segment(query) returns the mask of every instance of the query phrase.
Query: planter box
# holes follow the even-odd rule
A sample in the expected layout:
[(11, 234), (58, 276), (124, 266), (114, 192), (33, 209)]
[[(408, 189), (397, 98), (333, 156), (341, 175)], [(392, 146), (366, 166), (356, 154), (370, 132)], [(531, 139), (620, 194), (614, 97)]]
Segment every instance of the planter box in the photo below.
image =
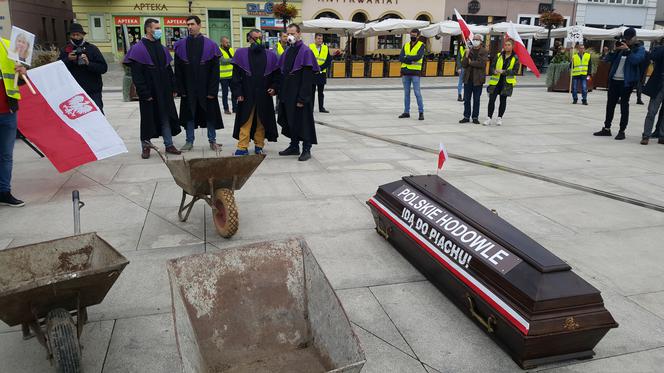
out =
[(369, 77), (374, 78), (380, 78), (384, 77), (384, 66), (385, 66), (384, 62), (380, 61), (372, 61), (370, 65)]
[(332, 78), (345, 78), (346, 76), (346, 62), (344, 61), (335, 61), (333, 62), (332, 63)]
[(438, 61), (432, 60), (428, 60), (425, 62), (424, 71), (424, 76), (430, 77), (434, 77), (438, 76)]
[(356, 78), (360, 78), (365, 77), (365, 63), (363, 62), (352, 62), (351, 77)]
[(390, 61), (388, 67), (388, 77), (400, 77), (401, 75), (401, 63), (398, 61)]
[[(570, 72), (568, 71), (560, 74), (560, 77), (553, 87), (549, 87), (548, 90), (550, 92), (565, 92), (570, 93)], [(592, 91), (594, 87), (593, 86), (594, 81), (591, 76), (591, 78), (587, 83), (588, 92)], [(579, 90), (580, 93), (580, 87)]]
[(445, 76), (455, 76), (456, 74), (456, 62), (454, 61), (444, 61), (443, 64), (443, 68), (442, 75)]
[(604, 61), (600, 61), (596, 72), (593, 76), (594, 87), (608, 89), (608, 77), (610, 69), (610, 64)]

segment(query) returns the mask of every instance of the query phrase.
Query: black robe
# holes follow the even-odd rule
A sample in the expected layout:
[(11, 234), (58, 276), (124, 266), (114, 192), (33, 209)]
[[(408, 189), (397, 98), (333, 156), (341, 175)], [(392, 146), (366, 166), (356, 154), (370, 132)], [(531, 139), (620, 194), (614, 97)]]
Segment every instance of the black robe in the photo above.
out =
[(244, 101), (238, 103), (233, 134), (234, 139), (239, 139), (239, 133), (241, 128), (248, 120), (254, 108), (255, 112), (251, 130), (251, 138), (253, 141), (257, 123), (256, 118), (259, 118), (265, 130), (265, 138), (272, 142), (277, 141), (278, 133), (275, 116), (274, 105), (273, 98), (266, 91), (271, 88), (277, 91), (281, 73), (278, 69), (265, 76), (265, 72), (267, 63), (267, 51), (262, 48), (257, 52), (250, 50), (248, 54), (251, 76), (242, 68), (236, 64), (234, 64), (231, 86), (234, 97), (244, 96)]
[[(153, 64), (149, 65), (131, 60), (127, 63), (131, 66), (132, 77), (139, 99), (139, 106), (141, 118), (140, 126), (141, 140), (148, 140), (161, 136), (162, 117), (167, 117), (170, 125), (172, 135), (174, 136), (180, 133), (181, 129), (178, 123), (178, 117), (173, 97), (174, 87), (174, 74), (171, 65), (166, 63), (166, 52), (159, 41), (151, 41), (144, 38), (140, 42), (144, 44)], [(149, 97), (153, 99), (148, 101)]]
[[(295, 60), (300, 48), (309, 48), (301, 43), (298, 45), (294, 45), (288, 48), (282, 56), (284, 67), (282, 80), (279, 93), (279, 113), (278, 122), (282, 127), (282, 134), (292, 140), (307, 142), (313, 144), (317, 144), (314, 118), (312, 97), (313, 71), (311, 67), (307, 66), (302, 66), (299, 70), (293, 71)], [(303, 104), (303, 107), (297, 107), (298, 102)]]
[[(219, 58), (215, 57), (201, 63), (204, 44), (204, 36), (200, 35), (199, 37), (186, 37), (187, 61), (185, 61), (175, 54), (175, 71), (177, 91), (182, 98), (180, 102), (180, 125), (185, 126), (194, 117), (194, 128), (206, 128), (208, 122), (214, 123), (215, 129), (223, 129), (223, 121), (218, 99), (219, 81)], [(213, 96), (212, 100), (206, 97)]]

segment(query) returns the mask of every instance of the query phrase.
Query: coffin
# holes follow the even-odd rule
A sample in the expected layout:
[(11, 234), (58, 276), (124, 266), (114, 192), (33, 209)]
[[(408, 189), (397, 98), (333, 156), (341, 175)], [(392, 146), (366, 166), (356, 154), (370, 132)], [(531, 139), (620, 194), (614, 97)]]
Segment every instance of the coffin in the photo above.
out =
[(594, 354), (593, 349), (609, 330), (619, 326), (605, 308), (599, 291), (572, 271), (569, 265), (494, 213), (437, 176), (411, 176), (379, 187), (376, 195), (367, 202), (371, 209), (376, 225), (376, 231), (385, 238), (469, 317), (498, 343), (520, 367), (527, 369), (555, 361), (591, 358)]

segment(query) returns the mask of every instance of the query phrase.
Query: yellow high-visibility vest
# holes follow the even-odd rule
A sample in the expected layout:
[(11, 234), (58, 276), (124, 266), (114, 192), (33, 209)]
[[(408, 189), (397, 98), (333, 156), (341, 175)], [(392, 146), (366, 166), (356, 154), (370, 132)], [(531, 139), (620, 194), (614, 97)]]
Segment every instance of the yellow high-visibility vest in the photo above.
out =
[(279, 42), (277, 42), (277, 49), (276, 47), (277, 52), (277, 56), (281, 56), (284, 52), (285, 50), (281, 43)]
[[(407, 43), (404, 47), (404, 51), (406, 56), (417, 56), (419, 49), (423, 47), (423, 43), (419, 40), (412, 49), (410, 43)], [(403, 63), (401, 64), (401, 68), (405, 68), (409, 70), (420, 71), (422, 70), (423, 62), (423, 58), (415, 62), (409, 64)]]
[[(233, 65), (230, 63), (225, 63), (227, 64), (222, 63), (221, 65), (220, 63), (220, 78), (223, 79), (227, 79), (232, 77), (233, 73)], [(234, 54), (234, 50), (233, 47), (229, 48), (229, 52), (227, 52), (222, 48), (220, 46), (220, 50), (224, 58), (227, 59), (233, 58)]]
[[(319, 66), (321, 66), (326, 62), (329, 52), (328, 46), (324, 44), (321, 45), (321, 48), (320, 53), (315, 43), (313, 43), (309, 45), (309, 46), (317, 60)], [(321, 70), (321, 73), (326, 73), (328, 69), (323, 69), (325, 70)]]
[(19, 88), (14, 88), (15, 68), (16, 64), (13, 60), (9, 59), (6, 52), (10, 46), (10, 41), (6, 39), (2, 38), (1, 41), (4, 45), (4, 48), (0, 46), (0, 69), (2, 73), (2, 79), (4, 84), (6, 95), (11, 98), (18, 100), (22, 99), (18, 89)]
[(588, 75), (588, 68), (591, 56), (588, 52), (585, 52), (582, 58), (579, 57), (578, 53), (573, 54), (573, 61), (572, 76), (577, 76)]
[(465, 55), (466, 51), (466, 48), (462, 45), (459, 46), (459, 51), (461, 59), (463, 59)]
[[(495, 66), (495, 70), (502, 70), (504, 62), (503, 60), (502, 53), (497, 54), (497, 61)], [(500, 74), (495, 74), (490, 77), (489, 85), (497, 85), (500, 79)], [(517, 82), (515, 76), (513, 75), (511, 76), (506, 76), (506, 83), (511, 84), (515, 86)], [(515, 65), (516, 57), (513, 53), (509, 66), (506, 70), (513, 70)]]

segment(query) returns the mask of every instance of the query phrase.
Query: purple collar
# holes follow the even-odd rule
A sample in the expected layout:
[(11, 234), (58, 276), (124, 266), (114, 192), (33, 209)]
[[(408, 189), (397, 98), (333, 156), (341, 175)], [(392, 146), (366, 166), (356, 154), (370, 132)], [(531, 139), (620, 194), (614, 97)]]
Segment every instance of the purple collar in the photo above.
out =
[[(249, 60), (249, 48), (238, 48), (235, 52), (232, 63), (243, 69), (248, 76), (252, 76)], [(266, 65), (265, 69), (264, 76), (267, 76), (279, 69), (278, 59), (276, 55), (273, 51), (269, 50), (265, 50), (266, 54)]]
[(313, 53), (309, 47), (304, 46), (303, 42), (300, 40), (288, 49), (298, 48), (297, 54), (291, 71), (286, 72), (285, 59), (286, 54), (287, 56), (287, 51), (282, 54), (279, 63), (282, 73), (292, 73), (302, 69), (304, 67), (311, 67), (314, 72), (320, 71), (320, 68), (316, 59)]
[[(202, 35), (199, 36), (204, 38), (203, 45), (203, 49), (200, 64), (204, 64), (214, 58), (217, 58), (221, 56), (221, 53), (216, 43), (210, 39)], [(193, 36), (190, 36), (184, 39), (181, 39), (175, 43), (174, 48), (175, 53), (182, 61), (188, 62), (187, 47), (187, 40)]]
[[(125, 56), (123, 63), (125, 64), (129, 64), (133, 62), (136, 62), (141, 64), (155, 66), (145, 44), (152, 41), (146, 38), (142, 38), (141, 41), (132, 46), (128, 53)], [(165, 66), (169, 66), (172, 61), (172, 57), (166, 47), (162, 45), (163, 51), (165, 55)]]

